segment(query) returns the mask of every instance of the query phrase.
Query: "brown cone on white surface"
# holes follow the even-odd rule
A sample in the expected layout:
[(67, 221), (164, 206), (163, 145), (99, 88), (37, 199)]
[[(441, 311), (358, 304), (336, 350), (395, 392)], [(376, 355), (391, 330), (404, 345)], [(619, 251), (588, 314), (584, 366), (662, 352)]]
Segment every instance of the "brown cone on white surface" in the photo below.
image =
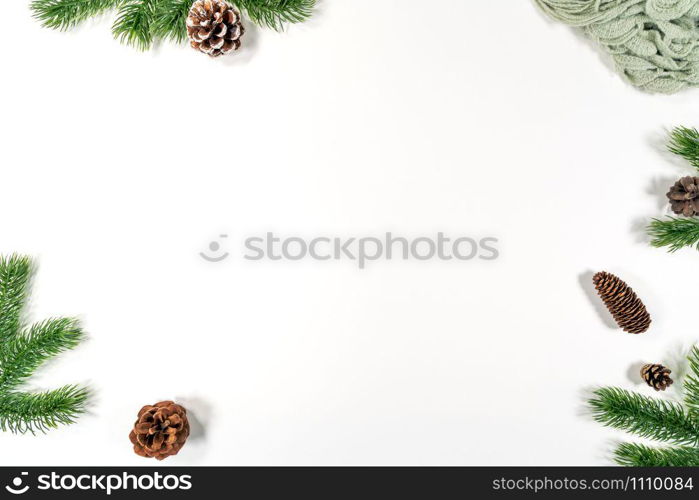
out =
[(691, 217), (699, 214), (699, 177), (686, 176), (677, 181), (670, 189), (667, 195), (670, 202), (672, 211), (676, 214)]
[(139, 456), (161, 460), (178, 453), (185, 443), (190, 433), (190, 429), (186, 409), (170, 400), (144, 406), (140, 411), (129, 436), (135, 453)]
[(661, 364), (645, 364), (641, 369), (641, 376), (646, 383), (657, 391), (663, 391), (673, 384), (673, 381), (670, 376), (671, 370)]
[(638, 297), (631, 287), (618, 277), (610, 273), (604, 272), (598, 272), (593, 277), (593, 283), (598, 294), (618, 325), (626, 332), (634, 334), (639, 334), (647, 331), (651, 323), (651, 318), (644, 304)]
[(224, 0), (197, 0), (191, 7), (186, 23), (188, 36), (192, 48), (207, 54), (212, 57), (217, 57), (236, 50), (240, 47), (241, 43), (240, 39), (244, 33), (244, 28), (241, 21), (241, 16), (239, 12)]

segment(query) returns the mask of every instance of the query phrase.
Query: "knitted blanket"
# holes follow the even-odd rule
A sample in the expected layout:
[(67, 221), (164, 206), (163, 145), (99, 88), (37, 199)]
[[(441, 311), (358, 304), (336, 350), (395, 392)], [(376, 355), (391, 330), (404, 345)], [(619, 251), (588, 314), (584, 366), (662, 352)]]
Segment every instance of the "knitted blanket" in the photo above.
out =
[(569, 25), (582, 28), (587, 35), (598, 43), (612, 57), (619, 72), (633, 85), (650, 92), (673, 93), (686, 88), (699, 86), (699, 0), (535, 0), (539, 7), (550, 16)]

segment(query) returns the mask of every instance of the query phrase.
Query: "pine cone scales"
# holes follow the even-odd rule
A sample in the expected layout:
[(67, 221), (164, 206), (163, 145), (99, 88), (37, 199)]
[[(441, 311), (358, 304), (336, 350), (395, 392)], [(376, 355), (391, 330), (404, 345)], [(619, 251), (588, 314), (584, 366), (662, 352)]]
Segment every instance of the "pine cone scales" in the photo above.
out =
[(660, 364), (646, 364), (641, 369), (641, 375), (646, 383), (657, 391), (663, 391), (674, 383), (670, 376), (671, 370)]
[(637, 334), (647, 331), (651, 322), (651, 318), (644, 305), (634, 292), (626, 283), (616, 276), (610, 273), (600, 272), (593, 276), (593, 282), (598, 294), (614, 318), (619, 327), (628, 333)]
[(667, 195), (670, 202), (672, 211), (676, 214), (680, 214), (689, 217), (699, 214), (699, 177), (686, 176), (682, 178), (673, 185)]
[(151, 457), (161, 460), (178, 453), (184, 444), (189, 434), (189, 425), (185, 408), (171, 401), (162, 401), (152, 405), (146, 405), (139, 412), (134, 427), (129, 436), (134, 448), (135, 453), (144, 457)]
[(191, 7), (186, 23), (190, 43), (193, 48), (209, 55), (215, 57), (237, 50), (241, 44), (240, 39), (244, 33), (244, 28), (241, 21), (240, 13), (224, 0), (197, 0)]

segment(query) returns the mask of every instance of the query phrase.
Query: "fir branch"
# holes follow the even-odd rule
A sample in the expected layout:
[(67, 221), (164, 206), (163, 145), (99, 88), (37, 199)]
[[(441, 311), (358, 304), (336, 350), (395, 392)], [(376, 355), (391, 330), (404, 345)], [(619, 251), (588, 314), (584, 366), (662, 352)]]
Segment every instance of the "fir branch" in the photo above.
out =
[(588, 401), (593, 410), (595, 420), (609, 427), (625, 430), (641, 437), (654, 439), (660, 441), (670, 442), (674, 444), (695, 446), (699, 445), (699, 422), (691, 418), (679, 404), (667, 401), (654, 399), (618, 388), (610, 387), (598, 389), (594, 393), (596, 397)]
[(61, 30), (67, 30), (88, 19), (118, 6), (121, 0), (35, 0), (30, 4), (35, 18), (40, 21), (43, 26)]
[(699, 132), (696, 128), (677, 127), (672, 130), (670, 136), (670, 140), (668, 146), (669, 151), (684, 158), (697, 169), (699, 169)]
[(18, 333), (21, 325), (21, 316), (31, 274), (31, 264), (28, 258), (16, 255), (8, 257), (0, 257), (0, 353), (4, 353), (6, 343)]
[(299, 23), (305, 21), (312, 15), (315, 4), (315, 0), (232, 0), (237, 7), (246, 12), (248, 17), (255, 23), (279, 31), (283, 29), (285, 23)]
[(45, 431), (60, 424), (72, 423), (77, 415), (84, 411), (88, 390), (74, 386), (68, 386), (48, 392), (33, 394), (12, 391), (23, 382), (46, 360), (68, 349), (75, 347), (84, 336), (76, 320), (64, 318), (47, 320), (33, 325), (25, 330), (21, 329), (21, 314), (28, 290), (32, 267), (29, 258), (14, 255), (8, 258), (0, 258), (0, 429), (19, 433)]
[(694, 247), (699, 251), (699, 219), (693, 218), (680, 218), (670, 217), (665, 220), (653, 219), (647, 228), (648, 234), (652, 237), (651, 244), (654, 247), (669, 247), (667, 251), (674, 252), (685, 247)]
[(157, 0), (123, 0), (119, 9), (117, 18), (112, 27), (112, 32), (115, 38), (121, 42), (134, 47), (140, 50), (146, 50), (151, 47), (153, 40), (152, 26), (155, 15)]
[(190, 8), (195, 0), (160, 0), (155, 11), (155, 18), (152, 27), (152, 33), (155, 38), (168, 39), (180, 43), (187, 39), (186, 21)]
[(58, 426), (74, 423), (75, 419), (85, 411), (88, 394), (87, 389), (71, 385), (54, 390), (41, 393), (0, 393), (0, 429), (4, 431), (8, 430), (15, 433), (38, 432), (45, 432)]
[(614, 455), (616, 463), (623, 466), (648, 467), (688, 467), (699, 466), (699, 448), (687, 447), (661, 448), (655, 448), (639, 444), (629, 443), (622, 443), (615, 451)]
[(685, 379), (684, 384), (685, 396), (684, 400), (689, 412), (695, 419), (699, 420), (699, 347), (694, 346), (688, 358), (690, 372)]
[(25, 334), (16, 337), (6, 344), (5, 356), (0, 373), (0, 391), (9, 391), (31, 376), (34, 371), (46, 360), (62, 352), (75, 347), (83, 339), (83, 334), (76, 320), (64, 318), (53, 319), (32, 325)]

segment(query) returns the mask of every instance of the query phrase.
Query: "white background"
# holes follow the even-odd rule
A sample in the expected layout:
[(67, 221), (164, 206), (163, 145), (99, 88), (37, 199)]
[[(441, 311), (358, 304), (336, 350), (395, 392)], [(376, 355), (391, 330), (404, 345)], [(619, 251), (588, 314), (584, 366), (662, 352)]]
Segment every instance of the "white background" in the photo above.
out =
[[(677, 370), (676, 356), (698, 338), (694, 319), (698, 255), (692, 249), (672, 255), (648, 246), (641, 229), (647, 219), (666, 213), (664, 194), (672, 181), (693, 171), (661, 151), (666, 127), (697, 124), (699, 94), (693, 90), (674, 96), (645, 95), (622, 82), (595, 48), (569, 28), (545, 19), (528, 0), (494, 2), (356, 0), (323, 2), (312, 21), (281, 34), (249, 27), (241, 53), (214, 61), (185, 47), (166, 46), (141, 54), (110, 39), (111, 15), (66, 34), (43, 29), (31, 18), (27, 1), (7, 2), (0, 54), (3, 60), (0, 202), (0, 250), (34, 255), (39, 262), (30, 318), (79, 314), (90, 337), (85, 344), (46, 366), (28, 386), (41, 389), (79, 381), (94, 387), (93, 407), (78, 423), (38, 437), (0, 434), (0, 464), (52, 465), (63, 464), (154, 465), (132, 453), (127, 436), (140, 406), (170, 397), (184, 403), (199, 423), (187, 447), (164, 464), (475, 464), (541, 465), (608, 464), (612, 443), (624, 435), (603, 429), (584, 414), (584, 391), (595, 385), (614, 384), (643, 391), (636, 372), (640, 361), (666, 361)], [(373, 236), (389, 231), (406, 236), (436, 234), (498, 236), (501, 255), (499, 261), (378, 263), (361, 272), (348, 262), (254, 263), (241, 259), (240, 239), (272, 230), (283, 235)], [(650, 332), (636, 337), (612, 328), (589, 291), (590, 272), (603, 269), (617, 273), (635, 288), (655, 318)], [(197, 256), (219, 233), (230, 233), (231, 258), (215, 266)]]

